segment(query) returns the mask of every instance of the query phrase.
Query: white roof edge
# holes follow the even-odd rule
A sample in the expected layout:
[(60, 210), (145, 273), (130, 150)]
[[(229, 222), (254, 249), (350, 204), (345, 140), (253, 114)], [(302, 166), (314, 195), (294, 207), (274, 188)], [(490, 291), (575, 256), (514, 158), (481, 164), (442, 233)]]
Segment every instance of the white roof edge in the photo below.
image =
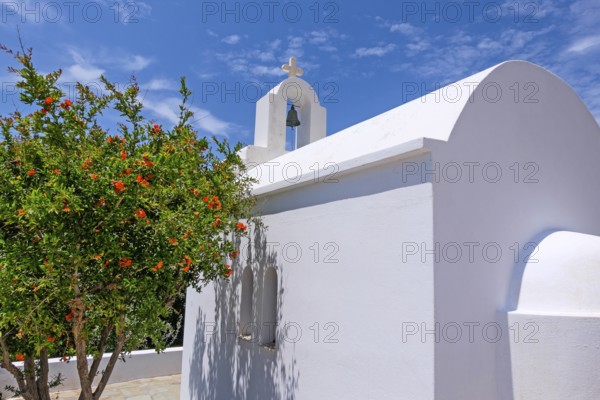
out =
[[(361, 163), (369, 166), (381, 159), (390, 158), (386, 154), (397, 156), (410, 152), (415, 143), (421, 143), (422, 148), (426, 140), (442, 143), (448, 141), (469, 101), (470, 96), (480, 84), (493, 76), (494, 72), (511, 64), (528, 64), (544, 70), (543, 68), (527, 61), (509, 60), (498, 64), (396, 107), (298, 149), (291, 151), (249, 170), (249, 176), (260, 176), (259, 182), (254, 185), (254, 194), (258, 196), (310, 183), (315, 172), (312, 166), (322, 167), (328, 165), (334, 164), (346, 173), (354, 169)], [(300, 165), (302, 175), (292, 182), (281, 175), (275, 179), (265, 179), (265, 174), (261, 174), (261, 168), (265, 170), (268, 163), (272, 165)], [(463, 88), (464, 92), (457, 101), (449, 101), (442, 92), (452, 85)]]
[[(253, 195), (259, 197), (263, 195), (276, 193), (307, 185), (321, 183), (329, 177), (332, 177), (331, 170), (332, 164), (335, 166), (335, 175), (342, 175), (368, 168), (396, 159), (404, 159), (426, 153), (430, 151), (430, 145), (438, 140), (424, 138), (420, 138), (406, 142), (381, 150), (337, 163), (332, 163), (325, 164), (318, 169), (307, 171), (300, 169), (301, 175), (297, 176), (292, 179), (283, 179), (263, 184), (259, 183), (255, 186), (252, 192)], [(277, 159), (270, 161), (271, 165), (280, 166)], [(266, 163), (264, 168), (269, 167)]]

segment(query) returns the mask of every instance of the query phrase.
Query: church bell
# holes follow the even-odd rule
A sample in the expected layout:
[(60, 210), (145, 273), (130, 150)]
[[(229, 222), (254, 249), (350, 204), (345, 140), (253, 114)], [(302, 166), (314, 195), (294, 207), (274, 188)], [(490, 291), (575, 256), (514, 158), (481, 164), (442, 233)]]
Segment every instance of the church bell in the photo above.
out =
[(296, 127), (301, 125), (301, 124), (298, 118), (297, 112), (295, 109), (294, 105), (292, 104), (290, 109), (287, 115), (286, 124), (286, 126), (291, 127)]

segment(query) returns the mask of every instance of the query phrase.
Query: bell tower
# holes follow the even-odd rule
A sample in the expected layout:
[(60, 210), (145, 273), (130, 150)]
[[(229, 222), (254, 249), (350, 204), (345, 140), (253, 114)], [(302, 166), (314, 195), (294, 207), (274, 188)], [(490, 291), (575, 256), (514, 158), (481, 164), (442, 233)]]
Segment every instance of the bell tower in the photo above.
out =
[(288, 73), (288, 78), (272, 89), (256, 103), (256, 114), (254, 140), (254, 144), (240, 149), (240, 155), (246, 164), (252, 163), (257, 164), (269, 161), (286, 153), (286, 123), (288, 119), (288, 104), (293, 105), (296, 112), (299, 124), (296, 128), (296, 138), (295, 149), (300, 148), (326, 136), (326, 109), (320, 105), (317, 93), (308, 83), (299, 77), (305, 72), (297, 66), (296, 57), (291, 57), (288, 64), (282, 66), (283, 70)]

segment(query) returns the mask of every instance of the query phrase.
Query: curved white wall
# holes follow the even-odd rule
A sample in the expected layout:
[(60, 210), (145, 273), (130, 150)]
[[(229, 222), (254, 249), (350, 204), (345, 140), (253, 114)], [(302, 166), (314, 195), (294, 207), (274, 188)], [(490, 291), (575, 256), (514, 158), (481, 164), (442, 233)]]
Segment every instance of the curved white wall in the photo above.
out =
[[(480, 334), (472, 344), (467, 339), (455, 344), (444, 340), (436, 344), (436, 400), (470, 399), (513, 400), (513, 373), (509, 356), (513, 338), (506, 311), (516, 309), (515, 298), (512, 288), (521, 277), (518, 272), (523, 270), (525, 258), (540, 240), (539, 236), (545, 232), (564, 230), (600, 235), (600, 208), (597, 200), (600, 196), (600, 157), (600, 128), (577, 94), (562, 80), (540, 67), (526, 62), (507, 62), (494, 67), (476, 88), (457, 121), (447, 142), (438, 142), (432, 148), (433, 160), (443, 172), (443, 167), (452, 163), (462, 166), (462, 180), (454, 182), (438, 174), (439, 181), (434, 186), (434, 238), (441, 247), (450, 243), (474, 243), (475, 257), (470, 261), (465, 250), (459, 263), (442, 257), (435, 270), (436, 302), (436, 320), (443, 326), (450, 323), (498, 324), (502, 334), (498, 341), (483, 340)], [(474, 172), (470, 180), (467, 165), (472, 165)], [(489, 255), (483, 253), (484, 246), (492, 246)], [(538, 332), (539, 341), (544, 341), (543, 332)], [(483, 172), (486, 165), (492, 165), (487, 174)], [(494, 249), (501, 249), (501, 255), (496, 257)]]
[(521, 285), (517, 311), (509, 312), (508, 319), (511, 326), (526, 328), (530, 333), (529, 337), (523, 337), (511, 343), (513, 383), (516, 400), (534, 399), (555, 400), (569, 399), (584, 400), (598, 398), (600, 391), (600, 287), (600, 237), (578, 233), (561, 231), (551, 234), (539, 243), (539, 250), (526, 265)]
[(534, 260), (527, 263), (523, 275), (518, 303), (518, 312), (550, 313), (554, 315), (567, 314), (579, 315), (594, 314), (600, 316), (600, 237), (592, 235), (561, 231), (549, 235), (539, 245), (539, 251), (533, 256)]

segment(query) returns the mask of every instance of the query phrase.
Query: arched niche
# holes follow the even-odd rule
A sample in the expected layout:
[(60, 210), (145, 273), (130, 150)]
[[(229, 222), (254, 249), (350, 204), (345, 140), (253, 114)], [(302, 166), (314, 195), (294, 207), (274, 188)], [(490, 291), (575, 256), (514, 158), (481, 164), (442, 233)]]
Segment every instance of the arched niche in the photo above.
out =
[(254, 278), (253, 273), (250, 267), (246, 267), (243, 271), (242, 275), (241, 294), (240, 309), (239, 332), (240, 336), (245, 339), (251, 340), (253, 335), (255, 325), (254, 324), (254, 307), (253, 303), (254, 297)]
[(269, 267), (265, 272), (263, 287), (262, 306), (262, 327), (261, 344), (271, 347), (275, 347), (276, 342), (278, 301), (278, 275), (275, 268)]

